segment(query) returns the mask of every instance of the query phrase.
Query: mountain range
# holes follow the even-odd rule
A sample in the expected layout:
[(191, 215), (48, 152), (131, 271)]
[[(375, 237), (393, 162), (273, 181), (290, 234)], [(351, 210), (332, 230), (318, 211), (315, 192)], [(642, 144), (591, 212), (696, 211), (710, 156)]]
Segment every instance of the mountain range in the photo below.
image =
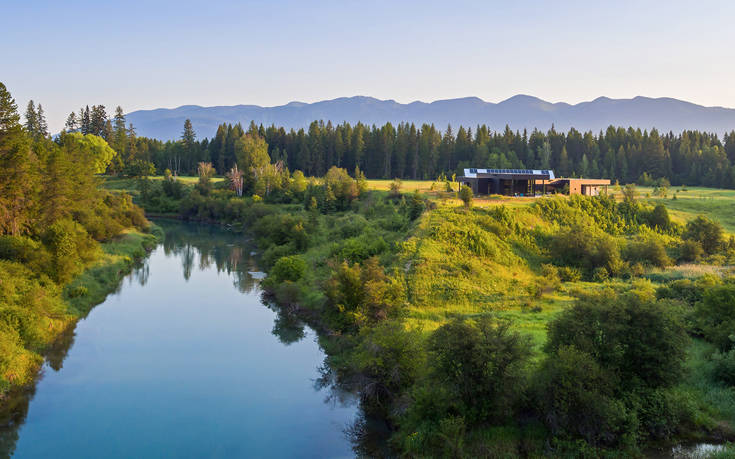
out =
[(492, 130), (503, 130), (507, 124), (512, 130), (533, 129), (548, 130), (552, 125), (558, 130), (565, 131), (572, 127), (582, 131), (590, 130), (597, 132), (610, 126), (637, 127), (644, 129), (656, 128), (660, 131), (678, 133), (684, 130), (700, 130), (720, 134), (735, 129), (735, 109), (719, 107), (708, 107), (672, 98), (650, 98), (641, 96), (630, 99), (614, 99), (603, 97), (577, 104), (553, 103), (528, 95), (517, 95), (498, 103), (486, 102), (476, 97), (440, 100), (429, 103), (417, 101), (405, 104), (363, 96), (347, 97), (310, 103), (292, 102), (285, 105), (270, 107), (251, 105), (217, 106), (209, 107), (186, 105), (171, 109), (164, 108), (134, 111), (125, 116), (134, 125), (138, 135), (166, 140), (179, 139), (185, 119), (190, 119), (199, 138), (213, 137), (219, 124), (241, 122), (246, 129), (251, 120), (258, 124), (282, 126), (288, 129), (307, 128), (313, 120), (331, 120), (335, 125), (344, 122), (382, 125), (387, 122), (396, 124), (403, 121), (416, 123), (418, 127), (424, 123), (432, 123), (443, 130), (450, 124), (456, 129), (460, 125), (473, 128), (479, 124), (487, 124)]

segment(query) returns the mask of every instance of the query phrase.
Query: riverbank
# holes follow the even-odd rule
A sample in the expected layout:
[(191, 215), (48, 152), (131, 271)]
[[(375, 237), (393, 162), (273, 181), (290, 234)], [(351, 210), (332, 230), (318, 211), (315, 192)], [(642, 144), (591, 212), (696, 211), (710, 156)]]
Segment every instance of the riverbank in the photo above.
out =
[[(5, 275), (0, 282), (0, 298), (5, 298), (9, 303), (3, 311), (3, 318), (7, 321), (12, 318), (23, 332), (14, 339), (10, 329), (5, 328), (0, 344), (3, 354), (0, 377), (0, 408), (15, 393), (25, 391), (35, 383), (44, 359), (61, 360), (73, 337), (73, 330), (78, 320), (86, 316), (90, 310), (118, 288), (120, 282), (154, 247), (163, 236), (161, 229), (153, 225), (148, 233), (135, 229), (124, 230), (120, 235), (109, 241), (99, 244), (101, 252), (85, 269), (66, 284), (58, 285), (45, 276), (35, 274), (21, 263), (2, 262), (0, 268)], [(2, 418), (0, 422), (7, 423), (8, 419)], [(3, 413), (14, 411), (2, 409)], [(12, 301), (19, 305), (14, 307)]]
[[(304, 320), (320, 333), (320, 341), (327, 354), (330, 383), (359, 393), (365, 414), (385, 420), (392, 428), (390, 444), (395, 454), (474, 456), (554, 454), (637, 455), (649, 444), (674, 444), (687, 438), (722, 442), (732, 438), (729, 386), (716, 378), (711, 347), (694, 354), (689, 336), (703, 336), (696, 316), (709, 288), (729, 289), (728, 268), (735, 256), (723, 234), (714, 251), (704, 254), (694, 225), (669, 218), (665, 206), (650, 206), (644, 200), (572, 197), (465, 207), (448, 195), (409, 193), (368, 189), (339, 171), (322, 180), (299, 185), (299, 179), (287, 180), (277, 195), (238, 197), (224, 187), (196, 188), (154, 185), (141, 203), (147, 209), (176, 208), (183, 219), (220, 223), (248, 233), (257, 245), (260, 265), (268, 274), (261, 285), (284, 315)], [(646, 360), (637, 352), (618, 360), (599, 357), (608, 351), (578, 337), (594, 330), (620, 341), (619, 348), (648, 348)], [(587, 321), (590, 312), (581, 312), (589, 302), (613, 315), (644, 311), (649, 322)], [(509, 366), (494, 374), (477, 369), (505, 347)], [(692, 255), (682, 250), (692, 248), (701, 268), (684, 272), (679, 265)], [(568, 379), (593, 378), (581, 382), (587, 391), (578, 393), (564, 382)], [(360, 424), (350, 431), (357, 440), (372, 435)], [(586, 397), (587, 392), (604, 401), (603, 410)], [(455, 364), (472, 370), (459, 375), (451, 370)], [(665, 336), (651, 336), (650, 329), (668, 330)], [(506, 392), (493, 392), (493, 387), (513, 387)], [(590, 369), (584, 375), (574, 373), (580, 366)], [(580, 431), (578, 426), (590, 421), (589, 430)], [(564, 424), (548, 424), (551, 415)], [(715, 277), (707, 268), (721, 266)], [(696, 224), (717, 226), (701, 218)], [(568, 336), (559, 330), (578, 330)]]

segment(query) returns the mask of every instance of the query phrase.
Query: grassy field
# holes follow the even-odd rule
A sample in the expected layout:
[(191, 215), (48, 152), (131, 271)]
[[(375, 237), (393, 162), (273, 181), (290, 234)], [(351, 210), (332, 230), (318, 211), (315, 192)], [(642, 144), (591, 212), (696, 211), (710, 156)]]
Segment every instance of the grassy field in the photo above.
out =
[(659, 197), (654, 197), (651, 190), (647, 188), (641, 188), (640, 193), (645, 200), (652, 203), (664, 203), (674, 217), (684, 220), (690, 219), (697, 215), (702, 214), (720, 222), (728, 233), (735, 233), (735, 190), (730, 190), (693, 187), (683, 188), (670, 188), (667, 198)]
[[(458, 250), (450, 238), (435, 236), (436, 229), (448, 226), (449, 234), (471, 228), (486, 232), (483, 221), (493, 208), (501, 205), (509, 210), (520, 227), (526, 229), (535, 228), (551, 232), (555, 222), (544, 221), (531, 210), (532, 204), (542, 198), (522, 198), (495, 196), (474, 198), (472, 211), (465, 214), (454, 193), (438, 190), (439, 186), (430, 181), (405, 181), (400, 191), (407, 192), (417, 189), (429, 196), (438, 208), (423, 216), (416, 230), (404, 245), (405, 265), (410, 266), (407, 277), (410, 295), (408, 325), (431, 332), (453, 317), (491, 314), (512, 319), (516, 328), (529, 334), (538, 346), (546, 340), (546, 324), (575, 301), (580, 292), (597, 290), (603, 286), (594, 282), (568, 282), (555, 289), (544, 287), (544, 279), (540, 272), (541, 255), (524, 249), (523, 237), (516, 237), (514, 228), (500, 237), (493, 235), (496, 252), (480, 255)], [(735, 233), (735, 190), (709, 189), (705, 188), (671, 189), (667, 198), (654, 197), (652, 188), (638, 187), (639, 199), (651, 205), (664, 203), (675, 220), (683, 223), (701, 214), (720, 221), (728, 232)], [(706, 274), (726, 275), (732, 271), (731, 267), (696, 264), (647, 269), (645, 277), (653, 282), (649, 288), (654, 288), (662, 282), (682, 278), (696, 278)], [(391, 180), (369, 180), (369, 189), (389, 190)], [(631, 288), (630, 281), (607, 281), (607, 286), (615, 285), (618, 289)], [(671, 199), (675, 190), (677, 199)]]

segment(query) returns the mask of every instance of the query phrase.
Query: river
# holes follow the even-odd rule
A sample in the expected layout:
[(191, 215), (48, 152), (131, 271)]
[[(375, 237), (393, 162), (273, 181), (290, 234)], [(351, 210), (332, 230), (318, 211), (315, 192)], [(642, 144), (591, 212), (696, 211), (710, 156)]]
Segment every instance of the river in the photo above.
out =
[(14, 453), (14, 457), (107, 457), (353, 457), (352, 443), (345, 431), (358, 417), (357, 401), (347, 393), (341, 393), (321, 383), (324, 357), (312, 329), (284, 317), (261, 301), (257, 270), (250, 255), (252, 248), (239, 237), (212, 226), (162, 223), (167, 237), (134, 272), (124, 279), (119, 289), (80, 321), (62, 346), (50, 354), (34, 391), (12, 401), (14, 423), (0, 432), (0, 456)]

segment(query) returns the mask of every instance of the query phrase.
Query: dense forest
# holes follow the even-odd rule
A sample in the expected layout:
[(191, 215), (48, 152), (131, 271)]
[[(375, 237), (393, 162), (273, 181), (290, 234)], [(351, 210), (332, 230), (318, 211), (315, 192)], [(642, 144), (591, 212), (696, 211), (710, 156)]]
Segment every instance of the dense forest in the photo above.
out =
[[(129, 195), (101, 190), (99, 177), (117, 154), (103, 138), (92, 134), (63, 133), (52, 140), (48, 133), (42, 107), (29, 103), (25, 126), (21, 125), (15, 101), (4, 85), (0, 82), (0, 401), (4, 400), (7, 390), (31, 383), (42, 361), (41, 355), (90, 307), (103, 299), (132, 261), (128, 255), (144, 256), (141, 243), (148, 238), (142, 234), (123, 240), (117, 237), (132, 229), (147, 229), (149, 225), (140, 208), (133, 204)], [(74, 283), (84, 271), (94, 265), (97, 269), (96, 277), (83, 285)]]
[(514, 132), (509, 129), (497, 133), (485, 125), (472, 128), (447, 126), (443, 131), (432, 125), (416, 126), (412, 124), (373, 126), (312, 122), (308, 129), (286, 131), (283, 127), (250, 125), (246, 131), (241, 124), (220, 125), (213, 139), (198, 140), (194, 128), (188, 120), (183, 127), (181, 140), (164, 142), (136, 136), (134, 127), (126, 123), (123, 111), (119, 106), (111, 120), (107, 118), (104, 106), (80, 109), (81, 115), (70, 114), (65, 130), (102, 136), (120, 154), (109, 167), (110, 174), (140, 175), (154, 171), (160, 174), (167, 168), (177, 175), (195, 175), (198, 162), (211, 162), (219, 175), (224, 175), (236, 162), (238, 146), (243, 136), (256, 134), (268, 143), (268, 153), (275, 162), (281, 160), (289, 170), (301, 170), (308, 176), (321, 176), (333, 165), (353, 172), (357, 166), (370, 178), (434, 179), (441, 174), (460, 175), (465, 167), (554, 169), (558, 176), (578, 176), (607, 178), (624, 183), (651, 184), (662, 177), (675, 185), (735, 188), (735, 131), (726, 134), (722, 140), (715, 134), (688, 130), (680, 134), (641, 131), (633, 128), (609, 127), (604, 133), (580, 132), (574, 129), (564, 134), (552, 128), (548, 131)]

